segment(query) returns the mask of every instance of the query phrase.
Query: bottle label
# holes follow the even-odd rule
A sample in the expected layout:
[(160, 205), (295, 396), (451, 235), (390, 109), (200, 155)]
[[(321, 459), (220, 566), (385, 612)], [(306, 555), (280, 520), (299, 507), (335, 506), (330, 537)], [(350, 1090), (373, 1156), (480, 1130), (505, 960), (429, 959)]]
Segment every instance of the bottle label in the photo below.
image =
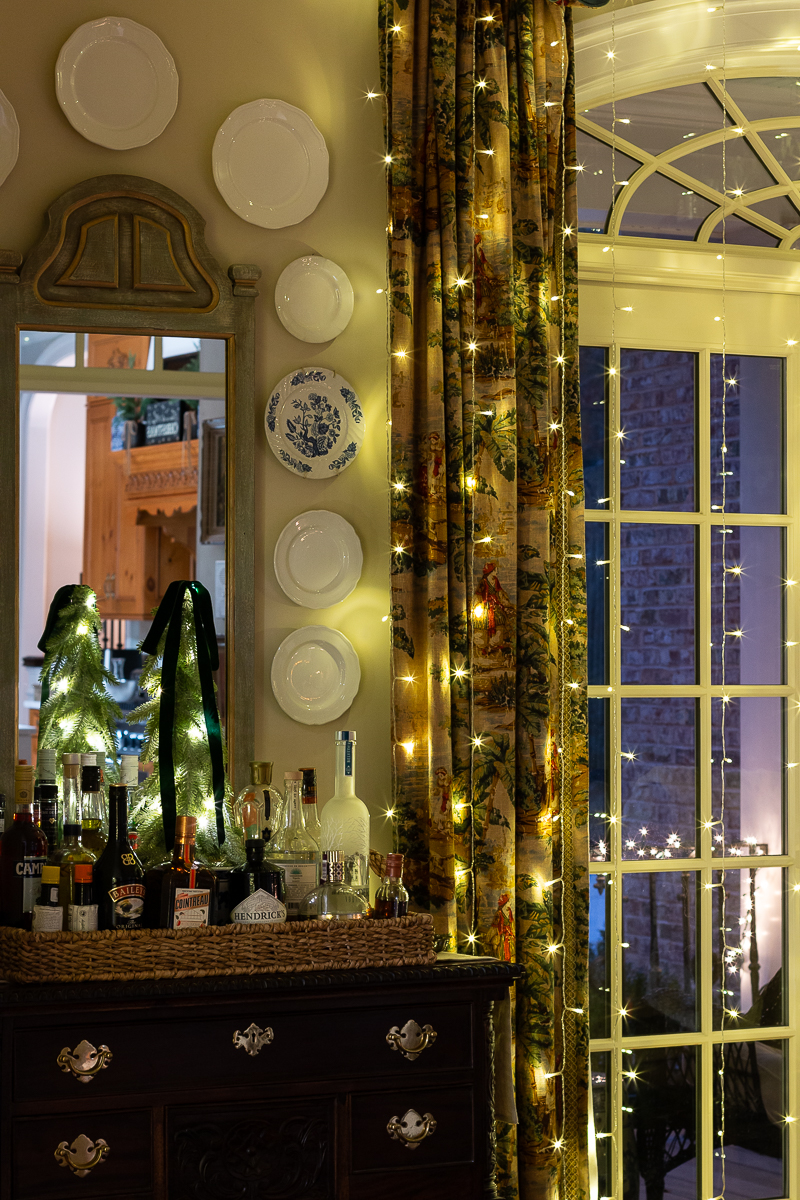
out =
[(234, 923), (245, 924), (256, 924), (281, 923), (286, 921), (287, 913), (286, 907), (274, 896), (262, 889), (258, 889), (234, 908), (231, 914), (231, 918)]
[(307, 894), (317, 886), (317, 876), (318, 868), (316, 862), (297, 862), (291, 863), (281, 862), (285, 872), (286, 898), (286, 908), (289, 916), (298, 915), (301, 901)]
[(345, 743), (345, 757), (344, 774), (347, 776), (353, 776), (353, 744), (350, 740)]
[(172, 927), (176, 929), (191, 928), (197, 928), (209, 925), (210, 890), (206, 889), (186, 888), (178, 888), (175, 892)]
[(22, 879), (23, 911), (31, 913), (40, 896), (42, 871), (46, 861), (45, 856), (24, 856), (15, 865), (15, 874)]
[(47, 932), (62, 931), (64, 911), (60, 906), (40, 905), (35, 905), (33, 911), (32, 932)]
[[(113, 904), (113, 911), (118, 925), (130, 927), (140, 927), (143, 916), (145, 889), (144, 885), (140, 883), (126, 883), (109, 889), (108, 894)], [(123, 860), (127, 856), (123, 855)]]
[(68, 926), (70, 931), (79, 932), (96, 931), (98, 927), (98, 905), (94, 904), (82, 906), (71, 904), (68, 907)]

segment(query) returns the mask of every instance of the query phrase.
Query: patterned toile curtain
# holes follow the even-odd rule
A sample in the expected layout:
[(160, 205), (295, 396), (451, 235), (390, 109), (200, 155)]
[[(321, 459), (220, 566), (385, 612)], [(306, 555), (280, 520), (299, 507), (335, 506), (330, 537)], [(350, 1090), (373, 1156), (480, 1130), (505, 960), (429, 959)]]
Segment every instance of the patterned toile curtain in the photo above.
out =
[(381, 39), (386, 118), (391, 336), (393, 726), (396, 834), (414, 903), (433, 912), (440, 948), (495, 955), (526, 967), (515, 999), (517, 1125), (498, 1125), (498, 1189), (504, 1200), (579, 1200), (587, 1196), (588, 1010), (588, 875), (583, 522), (577, 358), (575, 141), (570, 12), (547, 0), (381, 0)]

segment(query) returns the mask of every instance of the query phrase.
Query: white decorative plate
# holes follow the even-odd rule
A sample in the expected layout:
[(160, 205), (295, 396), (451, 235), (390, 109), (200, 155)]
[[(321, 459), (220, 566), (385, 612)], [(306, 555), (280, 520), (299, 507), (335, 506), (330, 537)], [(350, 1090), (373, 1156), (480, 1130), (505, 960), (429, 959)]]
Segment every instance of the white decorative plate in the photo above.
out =
[(274, 655), (271, 673), (272, 688), (279, 705), (290, 717), (304, 724), (319, 725), (337, 719), (350, 707), (360, 685), (360, 666), (358, 657), (350, 641), (337, 630), (324, 626), (309, 626), (295, 631), (285, 638)]
[(284, 593), (297, 604), (312, 609), (324, 608), (341, 602), (353, 591), (360, 577), (363, 560), (361, 543), (354, 528), (340, 515), (326, 510), (314, 510), (300, 514), (286, 524), (277, 541), (274, 553), (274, 567), (277, 579)]
[(178, 100), (178, 75), (173, 58), (158, 36), (148, 28), (128, 18), (109, 16), (88, 22), (77, 29), (62, 47), (56, 66), (56, 90), (58, 99), (70, 123), (87, 139), (108, 148), (122, 150), (145, 145), (160, 135), (175, 113)]
[(230, 208), (245, 220), (266, 228), (282, 228), (300, 222), (315, 210), (328, 186), (329, 158), (325, 140), (308, 115), (297, 107), (275, 99), (260, 99), (241, 106), (232, 112), (217, 133), (212, 152), (213, 173), (217, 187)]
[(0, 185), (5, 181), (16, 163), (19, 150), (19, 127), (15, 112), (7, 97), (0, 90)]
[(320, 256), (306, 256), (294, 260), (282, 273), (276, 285), (275, 302), (277, 313), (284, 327), (299, 340), (312, 343), (328, 341), (342, 333), (352, 316), (354, 300), (352, 287), (346, 273), (335, 262)]
[(308, 479), (328, 479), (344, 470), (358, 454), (364, 437), (365, 423), (358, 396), (345, 379), (330, 369), (318, 368), (301, 368), (284, 377), (273, 391), (266, 408), (265, 419), (267, 438), (274, 453), (287, 469)]

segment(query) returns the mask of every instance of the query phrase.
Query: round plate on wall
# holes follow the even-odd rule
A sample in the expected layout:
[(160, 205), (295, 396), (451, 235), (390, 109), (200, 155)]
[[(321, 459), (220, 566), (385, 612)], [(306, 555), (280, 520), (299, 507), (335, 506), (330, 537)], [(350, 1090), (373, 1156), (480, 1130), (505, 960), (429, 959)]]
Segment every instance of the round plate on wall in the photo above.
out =
[(339, 514), (325, 510), (315, 510), (300, 514), (287, 523), (277, 541), (274, 553), (274, 567), (277, 579), (284, 593), (297, 604), (312, 609), (324, 608), (339, 603), (352, 593), (359, 580), (363, 563), (362, 547), (355, 529)]
[(276, 285), (275, 302), (277, 313), (284, 327), (299, 340), (312, 343), (325, 342), (333, 339), (343, 332), (351, 318), (354, 304), (353, 289), (345, 272), (333, 261), (320, 256), (306, 256), (294, 260), (282, 273)]
[(310, 626), (293, 631), (281, 644), (274, 657), (271, 672), (272, 689), (279, 705), (293, 719), (306, 725), (319, 725), (337, 719), (349, 708), (358, 691), (360, 680), (360, 665), (357, 653), (347, 638), (337, 630), (324, 626)]
[(56, 66), (56, 91), (59, 102), (72, 126), (88, 140), (108, 148), (122, 150), (146, 145), (161, 133), (174, 115), (178, 100), (178, 75), (174, 60), (158, 36), (148, 28), (130, 19), (110, 16), (85, 23), (77, 29), (62, 47)]
[(358, 454), (364, 439), (365, 423), (358, 396), (346, 380), (332, 370), (323, 368), (301, 368), (284, 377), (274, 388), (265, 412), (265, 425), (268, 442), (276, 456), (289, 471), (308, 479), (328, 479), (346, 469)]
[(2, 91), (0, 91), (0, 186), (10, 173), (17, 161), (19, 149), (19, 126), (14, 109)]

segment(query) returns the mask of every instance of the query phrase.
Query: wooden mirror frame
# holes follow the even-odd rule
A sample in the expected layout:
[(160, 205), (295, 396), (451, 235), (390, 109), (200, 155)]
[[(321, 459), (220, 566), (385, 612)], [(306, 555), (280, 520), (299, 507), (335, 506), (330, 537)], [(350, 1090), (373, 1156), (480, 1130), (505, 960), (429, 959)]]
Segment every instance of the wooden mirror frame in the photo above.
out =
[(83, 181), (59, 197), (48, 211), (48, 230), (26, 258), (14, 251), (0, 250), (0, 311), (0, 514), (0, 620), (0, 776), (10, 787), (17, 758), (19, 647), (19, 332), (24, 329), (96, 333), (174, 334), (225, 339), (227, 448), (226, 510), (226, 676), (229, 774), (233, 780), (246, 780), (254, 743), (254, 541), (252, 520), (254, 497), (254, 306), (261, 269), (251, 265), (231, 265), (225, 275), (204, 244), (205, 220), (185, 199), (154, 181), (134, 176), (110, 175)]

